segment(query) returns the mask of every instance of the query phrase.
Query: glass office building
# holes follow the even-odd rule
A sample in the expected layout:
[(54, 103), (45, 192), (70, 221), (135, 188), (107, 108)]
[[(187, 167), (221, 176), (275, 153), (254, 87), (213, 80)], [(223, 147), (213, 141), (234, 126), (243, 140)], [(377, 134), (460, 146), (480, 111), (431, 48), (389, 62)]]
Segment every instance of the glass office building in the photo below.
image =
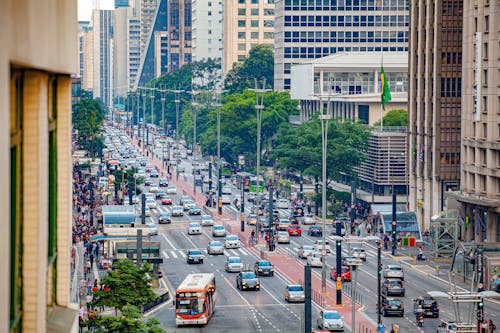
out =
[(291, 66), (339, 52), (395, 52), (408, 51), (408, 36), (409, 14), (407, 0), (277, 0), (276, 4), (275, 45), (275, 79), (274, 86), (277, 91), (290, 90), (291, 84)]

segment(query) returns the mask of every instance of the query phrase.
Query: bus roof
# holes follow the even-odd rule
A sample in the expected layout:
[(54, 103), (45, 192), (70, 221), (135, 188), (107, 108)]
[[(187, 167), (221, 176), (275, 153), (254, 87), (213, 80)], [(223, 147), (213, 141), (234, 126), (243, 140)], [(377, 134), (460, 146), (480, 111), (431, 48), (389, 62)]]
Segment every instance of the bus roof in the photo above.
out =
[(212, 273), (197, 273), (193, 274), (188, 274), (186, 277), (176, 290), (179, 291), (191, 291), (204, 290), (210, 282), (215, 279), (215, 275)]

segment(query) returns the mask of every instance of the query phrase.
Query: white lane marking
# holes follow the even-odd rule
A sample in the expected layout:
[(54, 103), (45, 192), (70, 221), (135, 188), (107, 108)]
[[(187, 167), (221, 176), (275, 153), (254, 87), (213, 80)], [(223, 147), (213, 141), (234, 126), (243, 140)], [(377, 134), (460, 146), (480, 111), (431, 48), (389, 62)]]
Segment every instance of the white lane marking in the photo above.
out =
[(181, 256), (181, 257), (185, 258), (186, 256), (186, 254), (182, 251), (178, 251)]
[(176, 255), (175, 251), (170, 251), (171, 254), (173, 258), (178, 258), (177, 253)]
[(166, 251), (162, 251), (162, 253), (163, 257), (168, 259), (169, 257)]
[(244, 255), (249, 255), (247, 251), (242, 248), (237, 249)]
[(174, 249), (176, 248), (173, 244), (166, 236), (164, 233), (161, 233), (161, 235), (170, 246)]
[(198, 248), (198, 246), (191, 240), (189, 236), (184, 233), (182, 233), (183, 237), (185, 237), (191, 244), (193, 248)]

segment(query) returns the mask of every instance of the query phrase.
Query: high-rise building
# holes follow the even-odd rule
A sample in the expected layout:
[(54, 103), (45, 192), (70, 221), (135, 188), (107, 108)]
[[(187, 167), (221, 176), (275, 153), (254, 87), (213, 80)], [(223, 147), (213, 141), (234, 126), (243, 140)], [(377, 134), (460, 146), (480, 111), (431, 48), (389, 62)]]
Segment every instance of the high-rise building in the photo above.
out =
[(218, 59), (222, 59), (222, 52), (223, 48), (222, 39), (223, 13), (222, 0), (215, 0), (211, 1), (201, 0), (192, 0), (192, 57), (193, 61), (198, 61), (209, 58)]
[(138, 76), (138, 72), (140, 65), (141, 58), (140, 47), (140, 20), (138, 16), (136, 16), (134, 11), (133, 16), (128, 18), (128, 60), (129, 86), (129, 90), (133, 90)]
[(113, 100), (113, 42), (113, 10), (108, 10), (94, 9), (92, 18), (93, 30), (93, 45), (94, 49), (93, 56), (94, 61), (93, 88), (93, 97), (101, 100), (108, 109), (111, 108)]
[(410, 184), (410, 208), (416, 210), (418, 219), (425, 230), (429, 227), (431, 217), (446, 208), (445, 192), (459, 189), (460, 173), (460, 123), (462, 87), (462, 40), (463, 0), (435, 0), (424, 2), (411, 2), (409, 69), (409, 113), (408, 117), (409, 141), (408, 148)]
[(274, 43), (275, 55), (274, 78), (274, 89), (279, 91), (290, 90), (291, 84), (291, 64), (297, 64), (339, 52), (363, 52), (368, 51), (383, 52), (408, 51), (408, 27), (409, 21), (407, 0), (381, 0), (347, 1), (285, 0), (276, 0), (276, 21)]
[[(464, 240), (480, 242), (500, 242), (500, 98), (498, 92), (499, 81), (500, 55), (498, 32), (500, 23), (500, 5), (499, 1), (484, 0), (464, 1), (463, 16), (463, 40), (462, 73), (463, 83), (461, 106), (461, 164), (460, 191), (451, 195), (459, 201)], [(466, 222), (470, 222), (468, 228), (464, 226)]]
[(70, 284), (72, 209), (71, 115), (71, 74), (78, 74), (77, 5), (75, 1), (65, 2), (63, 6), (59, 0), (26, 0), (20, 5), (2, 6), (0, 17), (2, 24), (0, 56), (0, 157), (0, 252), (2, 256), (2, 267), (0, 271), (0, 332), (19, 333), (78, 332), (78, 320), (77, 305), (70, 303)]
[(175, 70), (192, 61), (192, 0), (170, 0), (168, 3), (168, 52), (168, 71)]
[(113, 38), (114, 46), (113, 50), (114, 54), (113, 70), (114, 74), (114, 80), (113, 84), (114, 88), (113, 94), (115, 97), (120, 96), (126, 96), (129, 90), (130, 84), (130, 77), (129, 66), (130, 54), (129, 47), (130, 33), (129, 29), (130, 27), (129, 22), (132, 17), (132, 8), (128, 7), (119, 7), (114, 10), (113, 29)]
[(90, 27), (89, 30), (79, 32), (80, 52), (80, 62), (82, 85), (82, 90), (92, 91), (93, 89), (94, 62), (93, 59), (94, 55), (93, 42), (93, 34), (92, 27)]
[(159, 4), (161, 0), (138, 0), (135, 6), (138, 11), (140, 19), (140, 23), (141, 27), (140, 36), (141, 59), (148, 45), (148, 41), (150, 36), (151, 30), (157, 18), (157, 11)]
[(232, 68), (234, 63), (242, 63), (246, 58), (251, 48), (258, 44), (262, 44), (273, 45), (275, 41), (274, 35), (275, 27), (275, 7), (274, 0), (224, 0), (223, 53), (222, 64), (224, 75)]

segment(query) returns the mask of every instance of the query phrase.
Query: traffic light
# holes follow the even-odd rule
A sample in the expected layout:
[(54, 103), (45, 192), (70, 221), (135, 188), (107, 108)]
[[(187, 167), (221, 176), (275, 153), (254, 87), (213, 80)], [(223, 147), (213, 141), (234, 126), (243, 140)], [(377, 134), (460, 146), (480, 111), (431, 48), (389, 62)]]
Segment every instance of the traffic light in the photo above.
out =
[(336, 246), (339, 247), (341, 246), (341, 241), (339, 240), (336, 241)]
[(477, 316), (478, 322), (479, 322), (483, 321), (484, 317), (484, 302), (482, 298), (478, 303), (477, 310)]
[(382, 266), (380, 263), (378, 266), (378, 275), (381, 276), (383, 272)]

